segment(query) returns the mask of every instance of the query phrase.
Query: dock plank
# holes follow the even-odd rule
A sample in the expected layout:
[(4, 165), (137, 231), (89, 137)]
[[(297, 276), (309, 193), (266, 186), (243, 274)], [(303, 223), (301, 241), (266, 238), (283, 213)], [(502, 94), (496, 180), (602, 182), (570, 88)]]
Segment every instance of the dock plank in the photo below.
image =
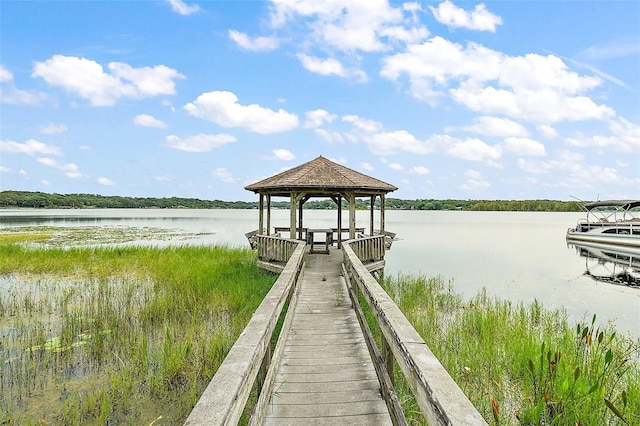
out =
[(380, 393), (380, 386), (361, 331), (351, 304), (341, 269), (341, 251), (332, 247), (329, 255), (308, 253), (305, 258), (306, 267), (303, 279), (299, 284), (299, 293), (291, 327), (279, 365), (264, 425), (392, 425), (387, 407)]

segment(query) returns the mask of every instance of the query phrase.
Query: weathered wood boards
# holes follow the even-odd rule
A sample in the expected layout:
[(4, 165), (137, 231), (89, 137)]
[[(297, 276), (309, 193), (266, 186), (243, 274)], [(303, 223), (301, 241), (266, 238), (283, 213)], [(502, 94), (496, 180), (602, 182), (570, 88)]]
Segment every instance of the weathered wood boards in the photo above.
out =
[(386, 405), (380, 394), (380, 386), (361, 331), (351, 304), (341, 270), (341, 252), (332, 248), (330, 256), (307, 254), (304, 278), (299, 284), (297, 304), (282, 358), (279, 364), (264, 425), (345, 425), (390, 425), (391, 421)]

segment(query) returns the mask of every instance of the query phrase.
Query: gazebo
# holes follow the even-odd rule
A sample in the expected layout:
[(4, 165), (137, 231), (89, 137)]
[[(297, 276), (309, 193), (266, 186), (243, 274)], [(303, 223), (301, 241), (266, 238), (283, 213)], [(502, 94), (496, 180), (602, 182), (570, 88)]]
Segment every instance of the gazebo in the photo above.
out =
[[(246, 190), (259, 194), (259, 218), (258, 235), (270, 235), (271, 225), (271, 197), (288, 197), (290, 201), (290, 225), (288, 229), (290, 238), (303, 240), (303, 206), (310, 198), (329, 198), (336, 203), (338, 212), (337, 217), (337, 239), (340, 248), (342, 240), (342, 199), (347, 200), (349, 208), (349, 239), (354, 239), (356, 235), (356, 198), (370, 198), (370, 222), (369, 235), (374, 235), (374, 214), (376, 199), (380, 199), (379, 233), (384, 235), (385, 229), (385, 195), (399, 188), (346, 167), (319, 156), (313, 160), (283, 172), (246, 186)], [(265, 224), (265, 200), (266, 202), (266, 227)]]

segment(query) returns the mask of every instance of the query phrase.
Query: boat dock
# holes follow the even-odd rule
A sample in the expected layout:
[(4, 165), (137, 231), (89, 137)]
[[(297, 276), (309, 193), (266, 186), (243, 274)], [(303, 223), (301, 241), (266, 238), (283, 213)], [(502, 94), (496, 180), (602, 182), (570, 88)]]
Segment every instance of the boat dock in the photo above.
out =
[[(250, 425), (343, 425), (407, 424), (394, 389), (391, 373), (397, 366), (404, 376), (428, 425), (483, 425), (487, 424), (374, 277), (370, 269), (379, 271), (383, 264), (379, 257), (385, 251), (384, 236), (365, 237), (343, 243), (342, 248), (330, 247), (329, 253), (311, 253), (306, 242), (258, 235), (258, 251), (264, 269), (280, 268), (283, 262), (276, 255), (290, 256), (276, 282), (234, 345), (186, 421), (185, 425), (233, 425), (248, 417)], [(381, 329), (380, 344), (376, 344), (362, 312), (359, 298), (365, 298)], [(249, 408), (245, 407), (253, 391), (259, 395)]]
[[(323, 158), (318, 158), (245, 187), (259, 195), (258, 229), (246, 234), (252, 248), (257, 251), (257, 265), (264, 270), (279, 273), (279, 277), (231, 349), (186, 421), (185, 425), (235, 425), (242, 421), (252, 425), (403, 425), (407, 423), (394, 387), (394, 374), (402, 373), (428, 425), (483, 425), (487, 424), (433, 354), (420, 336), (373, 276), (382, 274), (385, 264), (385, 252), (391, 248), (395, 234), (385, 230), (385, 196), (397, 187)], [(329, 198), (336, 204), (336, 226), (304, 227), (304, 204), (313, 197)], [(271, 226), (271, 197), (286, 197), (290, 198), (289, 226)], [(356, 198), (365, 198), (369, 204), (368, 228), (356, 226)], [(348, 224), (343, 226), (342, 204), (348, 205)], [(376, 322), (377, 335), (372, 334), (368, 321), (373, 317)]]
[(339, 425), (347, 422), (351, 425), (392, 425), (389, 411), (381, 394), (377, 376), (355, 313), (352, 307), (342, 270), (342, 251), (331, 248), (329, 256), (321, 254), (307, 254), (305, 258), (305, 272), (299, 284), (299, 294), (288, 336), (284, 346), (283, 354), (278, 366), (272, 393), (265, 417), (264, 425), (305, 424)]

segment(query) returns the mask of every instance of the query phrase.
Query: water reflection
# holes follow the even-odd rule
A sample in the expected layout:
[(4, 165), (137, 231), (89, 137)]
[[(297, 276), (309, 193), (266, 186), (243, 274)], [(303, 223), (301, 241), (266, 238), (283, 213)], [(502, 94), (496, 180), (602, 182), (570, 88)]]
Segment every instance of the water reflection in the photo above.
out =
[(584, 275), (589, 277), (597, 281), (626, 286), (640, 289), (640, 250), (626, 249), (602, 244), (598, 245), (572, 243), (568, 246), (575, 248), (577, 254), (585, 259), (585, 270)]

